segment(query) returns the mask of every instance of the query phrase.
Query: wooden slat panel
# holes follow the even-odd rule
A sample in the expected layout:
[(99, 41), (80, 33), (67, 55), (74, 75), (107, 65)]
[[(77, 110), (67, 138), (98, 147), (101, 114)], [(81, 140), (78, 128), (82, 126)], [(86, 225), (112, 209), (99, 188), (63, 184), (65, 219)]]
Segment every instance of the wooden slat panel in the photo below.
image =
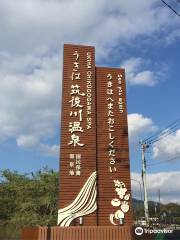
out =
[(31, 228), (26, 228), (22, 229), (22, 238), (21, 236), (22, 240), (28, 239), (31, 240), (38, 240), (39, 230), (39, 228), (37, 227), (33, 227)]
[[(51, 238), (47, 239), (47, 227), (24, 228), (21, 240), (40, 240), (38, 239), (44, 240), (131, 240), (135, 239), (133, 236), (131, 227), (119, 227), (91, 226), (81, 227), (75, 226), (77, 227), (69, 227), (65, 228), (59, 227), (51, 227)], [(154, 239), (152, 238), (147, 238), (148, 239)], [(142, 239), (146, 239), (146, 238), (142, 238)], [(44, 238), (43, 236), (44, 233)]]
[[(126, 93), (125, 76), (124, 69), (110, 68), (102, 68), (97, 67), (96, 70), (97, 114), (97, 152), (98, 190), (98, 225), (103, 226), (113, 226), (109, 219), (110, 214), (114, 214), (119, 208), (111, 205), (111, 200), (118, 197), (113, 180), (117, 180), (122, 181), (126, 184), (128, 191), (127, 193), (131, 193), (130, 175), (129, 158), (128, 133), (127, 119), (126, 102)], [(125, 214), (125, 226), (133, 224), (132, 214), (131, 199), (129, 202), (130, 208), (129, 212)], [(111, 150), (115, 151), (115, 164), (110, 164), (110, 160), (109, 153)], [(119, 98), (122, 98), (123, 106), (123, 111), (121, 112), (118, 104)], [(113, 128), (111, 128), (112, 132), (109, 129), (108, 117), (112, 122)], [(111, 133), (111, 137), (116, 139), (113, 140), (113, 144), (109, 145), (111, 141), (109, 135)], [(110, 172), (110, 166), (113, 171), (114, 172)], [(110, 107), (111, 112), (109, 111), (108, 106)], [(121, 92), (118, 91), (121, 87)], [(108, 112), (111, 116), (108, 116)]]
[[(96, 169), (96, 127), (95, 104), (95, 52), (94, 47), (64, 44), (64, 56), (63, 79), (63, 99), (62, 104), (61, 127), (61, 141), (60, 164), (60, 175), (59, 208), (64, 208), (73, 202), (89, 177)], [(73, 146), (68, 144), (71, 140), (72, 133), (69, 130), (69, 122), (79, 122), (81, 116), (70, 116), (71, 111), (76, 112), (82, 109), (82, 118), (81, 125), (84, 132), (73, 132), (80, 137), (80, 142), (86, 145), (82, 146)], [(81, 154), (81, 176), (70, 176), (69, 171), (73, 169), (76, 173), (75, 168), (69, 166), (70, 162), (75, 162), (75, 160), (70, 160), (70, 154)], [(77, 62), (79, 62), (79, 70), (76, 72), (80, 73), (80, 80), (72, 80), (71, 77), (73, 72), (74, 64), (76, 61), (76, 56), (72, 55), (77, 51), (79, 55)], [(83, 225), (96, 225), (96, 213), (93, 213), (88, 216), (83, 217)], [(76, 107), (71, 107), (71, 101), (73, 96), (78, 96), (80, 99), (80, 105), (84, 105), (82, 108)], [(71, 85), (76, 85), (76, 84), (80, 86), (80, 94), (85, 93), (85, 96), (75, 94), (71, 95)], [(72, 225), (79, 225), (78, 220), (74, 220)], [(91, 67), (88, 63), (87, 56), (91, 58)], [(87, 127), (89, 120), (91, 120), (91, 129)], [(88, 113), (88, 103), (91, 103), (91, 109)], [(89, 80), (88, 74), (92, 76)]]
[[(51, 240), (131, 240), (133, 239), (131, 235), (132, 230), (131, 227), (97, 227), (93, 226), (91, 227), (67, 227), (69, 228), (55, 227), (51, 229), (53, 230), (51, 231), (56, 232), (56, 235), (54, 233), (50, 235), (52, 236)], [(58, 238), (53, 237), (55, 236), (59, 236)], [(59, 231), (60, 234), (58, 234)]]

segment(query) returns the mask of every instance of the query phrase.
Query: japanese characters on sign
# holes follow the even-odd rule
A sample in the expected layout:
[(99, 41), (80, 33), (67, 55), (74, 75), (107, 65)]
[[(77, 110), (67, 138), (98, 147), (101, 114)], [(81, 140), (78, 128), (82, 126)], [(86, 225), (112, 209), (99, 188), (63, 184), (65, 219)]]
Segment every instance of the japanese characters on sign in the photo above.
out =
[(109, 171), (112, 172), (116, 172), (116, 150), (114, 145), (115, 141), (114, 128), (115, 121), (114, 108), (113, 88), (113, 78), (111, 73), (107, 74), (107, 105), (108, 125), (108, 148), (109, 166)]
[(118, 74), (118, 80), (117, 78), (118, 82), (118, 88), (117, 86), (118, 90), (118, 104), (119, 112), (122, 113), (124, 112), (124, 108), (123, 95), (122, 80), (123, 75), (122, 74)]
[(69, 160), (70, 158), (69, 167), (69, 175), (72, 176), (80, 176), (81, 174), (81, 154), (69, 154)]
[(86, 125), (87, 130), (92, 128), (92, 116), (91, 118), (92, 112), (92, 79), (93, 75), (92, 68), (92, 61), (91, 52), (87, 52), (87, 71), (86, 75), (87, 83), (86, 82), (87, 86), (86, 85), (87, 89), (87, 127)]
[(122, 80), (123, 74), (118, 74), (117, 77), (117, 82), (118, 83), (112, 82), (116, 80), (114, 79), (111, 73), (108, 73), (106, 77), (107, 83), (107, 93), (106, 91), (107, 97), (107, 102), (108, 128), (108, 147), (109, 167), (109, 171), (112, 172), (116, 172), (116, 149), (114, 145), (116, 137), (115, 138), (114, 131), (115, 120), (114, 105), (114, 99), (113, 97), (114, 93), (114, 89), (115, 89), (113, 85), (115, 84), (117, 86), (118, 92), (118, 111), (122, 114), (124, 111), (123, 93)]
[[(85, 93), (81, 92), (81, 88), (80, 83), (81, 77), (79, 59), (79, 54), (76, 50), (73, 54), (74, 57), (73, 70), (71, 77), (72, 82), (70, 92), (70, 101), (69, 99), (70, 107), (70, 111), (69, 115), (72, 119), (72, 120), (69, 124), (69, 132), (71, 133), (70, 138), (70, 142), (69, 140), (68, 145), (70, 145), (74, 147), (75, 148), (79, 146), (79, 147), (83, 147), (85, 144), (81, 142), (80, 136), (84, 131), (84, 130), (81, 124), (83, 120), (83, 105), (81, 102), (82, 99), (85, 95)], [(81, 174), (81, 154), (77, 153), (78, 154), (70, 154), (70, 160), (69, 164), (70, 168), (69, 173), (70, 176), (80, 176)]]

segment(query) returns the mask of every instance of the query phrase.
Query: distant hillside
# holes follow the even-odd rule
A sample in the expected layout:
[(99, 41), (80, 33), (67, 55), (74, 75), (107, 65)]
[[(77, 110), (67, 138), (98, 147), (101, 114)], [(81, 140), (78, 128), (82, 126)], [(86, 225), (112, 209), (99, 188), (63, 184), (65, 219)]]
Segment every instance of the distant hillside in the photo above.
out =
[[(176, 223), (180, 224), (180, 204), (175, 203), (161, 204), (158, 203), (153, 201), (149, 201), (148, 203), (149, 209), (149, 213), (150, 217), (158, 217), (162, 218), (165, 216), (172, 221), (173, 221)], [(133, 206), (134, 218), (144, 217), (144, 202), (140, 200), (133, 198), (132, 200)]]

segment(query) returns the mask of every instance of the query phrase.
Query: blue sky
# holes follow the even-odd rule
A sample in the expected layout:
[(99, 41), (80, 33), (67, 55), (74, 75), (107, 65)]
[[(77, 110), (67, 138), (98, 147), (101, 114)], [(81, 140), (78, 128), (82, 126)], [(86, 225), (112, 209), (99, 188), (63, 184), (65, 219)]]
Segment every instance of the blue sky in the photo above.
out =
[[(38, 170), (46, 165), (57, 170), (59, 166), (58, 157), (59, 147), (61, 91), (62, 71), (62, 51), (64, 43), (85, 44), (96, 46), (96, 64), (106, 66), (125, 67), (127, 80), (127, 95), (131, 165), (132, 177), (140, 180), (141, 165), (139, 140), (145, 136), (150, 136), (163, 128), (180, 117), (179, 102), (180, 80), (179, 82), (180, 70), (179, 66), (180, 58), (180, 18), (172, 12), (158, 0), (142, 0), (128, 1), (116, 0), (110, 3), (106, 0), (97, 1), (93, 0), (66, 0), (31, 0), (27, 1), (17, 0), (0, 0), (0, 20), (1, 24), (0, 43), (0, 164), (0, 171), (7, 168), (24, 172), (30, 172)], [(180, 198), (179, 185), (174, 186), (173, 181), (178, 182), (180, 177), (180, 158), (168, 164), (158, 164), (148, 168), (148, 175), (149, 183), (153, 180), (153, 184), (149, 184), (149, 194), (151, 199), (156, 199), (156, 194), (158, 187), (163, 191), (162, 198), (163, 202), (172, 201), (178, 202)], [(149, 164), (171, 158), (180, 154), (180, 130), (177, 131), (151, 147), (146, 157)], [(138, 197), (138, 185), (133, 181), (133, 195)]]

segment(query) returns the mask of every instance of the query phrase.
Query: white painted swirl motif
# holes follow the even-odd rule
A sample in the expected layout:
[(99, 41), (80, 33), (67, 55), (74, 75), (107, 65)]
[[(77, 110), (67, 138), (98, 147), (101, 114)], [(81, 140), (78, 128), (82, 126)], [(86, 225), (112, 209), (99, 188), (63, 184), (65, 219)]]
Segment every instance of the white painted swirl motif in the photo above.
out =
[(68, 206), (64, 208), (58, 210), (58, 225), (60, 225), (62, 227), (66, 227), (70, 226), (71, 222), (75, 219), (79, 217), (87, 215), (93, 212), (97, 209), (96, 198), (97, 193), (96, 186), (96, 172), (93, 172), (86, 182), (85, 184), (78, 195), (72, 203)]

